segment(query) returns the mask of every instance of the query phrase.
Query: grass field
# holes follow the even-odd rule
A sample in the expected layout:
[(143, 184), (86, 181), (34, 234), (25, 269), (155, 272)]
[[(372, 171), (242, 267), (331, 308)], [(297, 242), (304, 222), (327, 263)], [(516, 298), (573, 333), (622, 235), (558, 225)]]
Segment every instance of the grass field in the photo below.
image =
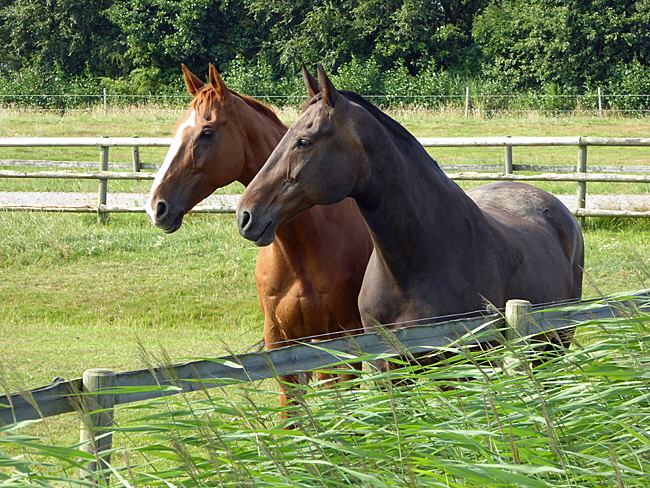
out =
[[(606, 353), (601, 348), (592, 354), (624, 359), (608, 370), (609, 358), (594, 376), (580, 369), (586, 356), (576, 356), (573, 369), (549, 372), (543, 379), (549, 390), (536, 396), (530, 392), (539, 387), (539, 381), (515, 375), (486, 389), (481, 382), (470, 382), (455, 393), (442, 394), (422, 387), (416, 395), (378, 396), (378, 391), (358, 390), (359, 407), (348, 414), (345, 426), (336, 422), (330, 411), (331, 396), (315, 397), (318, 428), (333, 428), (333, 433), (288, 438), (273, 430), (275, 396), (264, 392), (276, 386), (270, 382), (239, 392), (236, 401), (226, 395), (225, 403), (190, 397), (189, 420), (181, 422), (188, 429), (197, 411), (221, 422), (217, 425), (192, 424), (198, 429), (220, 429), (233, 439), (220, 461), (244, 457), (259, 465), (259, 474), (243, 476), (238, 486), (291, 486), (299, 481), (281, 473), (301, 468), (306, 486), (319, 486), (318, 473), (338, 479), (333, 486), (360, 483), (403, 486), (429, 469), (430, 486), (462, 486), (462, 479), (469, 480), (465, 486), (482, 486), (479, 473), (486, 472), (492, 486), (593, 486), (587, 482), (574, 484), (561, 474), (562, 455), (586, 439), (600, 447), (623, 422), (633, 434), (602, 450), (589, 447), (572, 458), (595, 487), (628, 480), (631, 486), (641, 486), (638, 468), (624, 450), (633, 445), (640, 466), (648, 455), (647, 435), (642, 432), (643, 419), (631, 421), (625, 402), (646, 408), (647, 399), (630, 393), (648, 387), (644, 376), (625, 382), (618, 372), (647, 365), (645, 332), (632, 322), (639, 343), (616, 342)], [(147, 366), (143, 351), (174, 361), (241, 351), (260, 344), (262, 323), (253, 282), (256, 247), (238, 236), (232, 215), (189, 215), (180, 231), (168, 236), (152, 226), (144, 215), (112, 215), (107, 225), (98, 225), (95, 216), (84, 215), (0, 212), (0, 378), (5, 389), (16, 391), (49, 383), (54, 377), (74, 378), (91, 366), (123, 371)], [(585, 228), (586, 252), (586, 296), (650, 287), (650, 223), (646, 221), (589, 219)], [(392, 114), (416, 135), (429, 137), (526, 135), (647, 137), (646, 119), (531, 118), (465, 119), (412, 111)], [(169, 136), (179, 113), (96, 113), (59, 116), (1, 112), (0, 136)], [(75, 416), (65, 415), (22, 431), (43, 437), (60, 447), (74, 444), (78, 437)], [(96, 152), (0, 149), (0, 159), (98, 160)], [(552, 148), (542, 151), (515, 148), (515, 161), (573, 165), (578, 157), (575, 148)], [(589, 153), (593, 164), (650, 164), (645, 149), (599, 149)], [(138, 425), (147, 442), (170, 442), (138, 410), (128, 409), (121, 414), (125, 438), (139, 438), (126, 427)], [(471, 163), (503, 159), (503, 151), (449, 149), (434, 156), (441, 162)], [(530, 482), (498, 480), (500, 462), (524, 477), (525, 465), (546, 457)], [(241, 421), (229, 422), (242, 406), (223, 407), (228, 402), (250, 403), (250, 394), (262, 415), (248, 423), (243, 435)], [(271, 468), (264, 463), (265, 452), (254, 454), (261, 444), (290, 460)], [(617, 456), (625, 460), (622, 474), (611, 467), (589, 479), (591, 464), (605, 465)], [(43, 189), (43, 183), (0, 180), (0, 190)], [(184, 486), (209, 485), (208, 481), (195, 483), (180, 472), (163, 472), (156, 473)], [(461, 411), (473, 411), (480, 405), (497, 413), (480, 420), (459, 416)], [(418, 435), (423, 424), (444, 424), (450, 433)], [(519, 429), (508, 435), (496, 419), (505, 411)], [(188, 430), (180, 445), (195, 455), (201, 449)], [(142, 150), (143, 162), (161, 162), (165, 150)], [(468, 465), (468, 451), (478, 459), (486, 450), (489, 467)], [(597, 344), (600, 328), (595, 326), (577, 335)], [(357, 418), (367, 423), (363, 441), (345, 433), (359, 428)], [(423, 462), (418, 448), (441, 454), (440, 461)], [(177, 455), (152, 449), (145, 457), (168, 460)], [(129, 161), (130, 150), (114, 151), (111, 160)], [(553, 440), (561, 439), (559, 451), (543, 452)], [(124, 191), (148, 191), (148, 184), (123, 187)], [(170, 405), (163, 403), (148, 408), (153, 416)], [(526, 439), (521, 450), (509, 440), (512, 436)], [(441, 469), (451, 473), (447, 485), (437, 475)], [(304, 466), (317, 465), (322, 451), (323, 472)], [(283, 112), (283, 121), (293, 121), (296, 112)], [(397, 459), (398, 471), (387, 462), (386, 455)], [(410, 416), (425, 404), (436, 408)], [(392, 470), (401, 481), (386, 484)], [(588, 403), (601, 393), (608, 401)], [(388, 428), (372, 422), (393, 419)], [(86, 187), (74, 182), (69, 189), (80, 191)], [(571, 391), (569, 377), (581, 379)], [(561, 424), (550, 427), (544, 414)], [(566, 413), (567, 405), (575, 407), (575, 417)], [(162, 415), (162, 422), (172, 424), (177, 420)], [(375, 466), (389, 466), (380, 476)], [(647, 184), (633, 191), (648, 192)], [(358, 466), (365, 455), (368, 465)]]
[[(542, 136), (648, 137), (648, 120), (625, 118), (549, 117), (498, 118), (494, 119), (466, 118), (433, 112), (413, 110), (391, 111), (392, 116), (418, 137)], [(61, 116), (50, 113), (39, 114), (15, 112), (0, 112), (0, 137), (130, 137), (136, 135), (140, 137), (170, 137), (174, 124), (183, 111), (129, 111), (104, 113), (98, 111), (85, 113), (75, 112)], [(0, 159), (25, 159), (67, 161), (99, 161), (99, 150), (90, 148), (0, 148)], [(504, 156), (503, 148), (428, 148), (428, 152), (442, 165), (466, 164), (502, 164)], [(577, 147), (517, 147), (512, 150), (515, 164), (558, 165), (574, 166), (577, 161)], [(589, 165), (650, 165), (650, 150), (642, 147), (592, 147), (589, 151)], [(97, 182), (65, 180), (22, 180), (0, 179), (0, 191), (97, 191)], [(593, 194), (628, 192), (633, 193), (648, 193), (648, 185), (625, 184), (590, 184), (588, 190)], [(114, 181), (110, 183), (110, 191), (143, 193), (148, 190), (148, 182)], [(161, 163), (166, 152), (165, 148), (141, 148), (141, 161), (148, 163)], [(111, 148), (110, 162), (130, 162), (131, 148)], [(539, 185), (555, 193), (575, 193), (575, 184), (545, 183)], [(289, 125), (299, 115), (296, 110), (286, 109), (280, 112), (281, 119)], [(477, 184), (464, 182), (465, 187)]]
[[(296, 412), (293, 430), (279, 430), (275, 395), (262, 384), (243, 384), (120, 407), (116, 413), (109, 487), (344, 487), (519, 487), (542, 488), (650, 487), (647, 469), (650, 453), (647, 419), (650, 412), (648, 372), (648, 314), (633, 313), (617, 319), (588, 322), (580, 326), (591, 339), (573, 348), (566, 356), (531, 371), (525, 357), (530, 351), (520, 345), (510, 344), (487, 353), (503, 365), (494, 369), (479, 364), (479, 357), (426, 371), (408, 367), (395, 370), (389, 375), (368, 371), (345, 389), (308, 388)], [(27, 424), (0, 428), (0, 484), (7, 486), (87, 486), (77, 480), (81, 458), (70, 433), (76, 433), (74, 415), (68, 415), (66, 436), (41, 427), (41, 440), (27, 434), (36, 426)]]
[[(107, 226), (97, 226), (94, 216), (11, 213), (0, 213), (0, 291), (0, 315), (3, 320), (1, 350), (21, 387), (47, 382), (56, 376), (79, 376), (85, 367), (107, 367), (122, 370), (140, 366), (133, 360), (138, 339), (150, 348), (160, 344), (175, 358), (223, 352), (225, 346), (238, 348), (255, 344), (261, 337), (261, 317), (257, 308), (252, 276), (256, 252), (252, 245), (238, 236), (231, 215), (190, 216), (179, 233), (167, 236), (150, 225), (145, 215), (113, 216)], [(648, 122), (644, 119), (549, 118), (545, 117), (484, 119), (451, 117), (419, 111), (402, 111), (391, 114), (418, 136), (446, 137), (455, 136), (538, 135), (558, 136), (575, 135), (646, 137)], [(622, 221), (590, 220), (586, 229), (588, 279), (585, 296), (644, 287), (649, 280), (649, 225), (642, 221)], [(0, 112), (0, 136), (168, 136), (180, 112), (133, 112), (112, 113), (94, 112), (64, 115)], [(611, 162), (643, 164), (650, 162), (650, 152), (641, 148), (615, 148), (620, 154)], [(81, 157), (77, 148), (66, 148), (53, 155), (48, 148), (35, 148), (29, 158), (75, 160)], [(0, 190), (43, 189), (41, 180), (0, 180)], [(558, 164), (563, 150), (572, 165), (576, 158), (575, 148), (550, 148), (548, 164)], [(143, 148), (143, 161), (161, 162), (165, 149)], [(465, 161), (478, 157), (470, 150), (451, 148), (449, 158)], [(24, 158), (23, 149), (0, 149), (0, 158)], [(110, 152), (118, 160), (128, 161), (131, 156), (129, 149)], [(123, 190), (147, 192), (149, 183), (144, 182)], [(297, 111), (280, 112), (287, 124), (297, 117)], [(589, 157), (596, 159), (601, 150), (613, 148), (598, 148)], [(500, 161), (503, 155), (500, 149), (493, 156)], [(92, 161), (98, 157), (95, 151), (87, 156)], [(649, 184), (636, 190), (648, 192)], [(69, 183), (79, 190), (82, 183)], [(106, 341), (115, 334), (120, 340)]]

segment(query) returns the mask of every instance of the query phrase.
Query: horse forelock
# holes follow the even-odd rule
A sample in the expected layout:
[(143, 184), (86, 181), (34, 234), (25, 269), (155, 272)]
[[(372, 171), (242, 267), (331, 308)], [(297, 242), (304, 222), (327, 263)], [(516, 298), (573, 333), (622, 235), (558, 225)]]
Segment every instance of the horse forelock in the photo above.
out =
[(203, 118), (207, 120), (211, 120), (214, 106), (218, 103), (216, 91), (212, 87), (211, 85), (205, 85), (200, 88), (196, 95), (190, 104), (190, 108), (192, 109)]

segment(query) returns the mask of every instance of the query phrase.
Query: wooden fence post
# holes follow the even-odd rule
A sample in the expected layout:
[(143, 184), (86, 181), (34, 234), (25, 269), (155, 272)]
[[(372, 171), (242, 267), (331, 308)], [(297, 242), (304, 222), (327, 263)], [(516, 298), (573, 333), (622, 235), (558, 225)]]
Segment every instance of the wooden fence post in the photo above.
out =
[(469, 98), (470, 88), (468, 87), (466, 87), (465, 98), (465, 118), (468, 118), (469, 116)]
[[(139, 151), (139, 147), (135, 146), (133, 146), (132, 151), (133, 167), (133, 171), (135, 172), (139, 172), (141, 171), (140, 158)], [(134, 138), (138, 138), (137, 134), (136, 136), (135, 134)]]
[(530, 316), (532, 312), (532, 305), (529, 301), (523, 300), (509, 300), (506, 304), (505, 317), (509, 327), (506, 328), (505, 337), (507, 341), (513, 341), (529, 335), (530, 333), (530, 329), (529, 325), (531, 321)]
[[(587, 150), (588, 146), (580, 143), (579, 147), (578, 160), (576, 168), (576, 173), (587, 173)], [(577, 182), (577, 195), (576, 210), (585, 209), (586, 207), (586, 195), (587, 193), (586, 188), (587, 182)], [(585, 221), (585, 217), (579, 217), (578, 220), (581, 226), (583, 226)]]
[(597, 90), (598, 104), (598, 108), (599, 118), (601, 118), (603, 117), (602, 98), (602, 91), (600, 87), (599, 86)]
[[(87, 443), (80, 450), (94, 455), (96, 459), (86, 465), (87, 470), (80, 470), (80, 477), (85, 478), (90, 478), (96, 487), (98, 480), (93, 473), (107, 469), (110, 459), (110, 453), (102, 456), (102, 452), (112, 449), (112, 434), (103, 431), (112, 425), (115, 401), (115, 395), (111, 393), (84, 395), (82, 401), (84, 415), (80, 436), (80, 443)], [(116, 376), (114, 372), (106, 369), (90, 369), (83, 372), (82, 387), (82, 393), (95, 393), (114, 388)], [(103, 473), (101, 477), (106, 483), (110, 475)]]
[[(513, 174), (513, 169), (512, 150), (512, 146), (510, 145), (506, 145), (505, 148), (505, 173), (508, 174)], [(512, 136), (507, 136), (505, 137), (509, 138)]]
[[(106, 223), (107, 215), (101, 208), (101, 207), (106, 205), (107, 201), (107, 192), (108, 180), (104, 179), (101, 179), (99, 184), (98, 205), (98, 223), (102, 224)], [(99, 171), (108, 171), (109, 159), (109, 146), (101, 146), (100, 153), (100, 164)]]

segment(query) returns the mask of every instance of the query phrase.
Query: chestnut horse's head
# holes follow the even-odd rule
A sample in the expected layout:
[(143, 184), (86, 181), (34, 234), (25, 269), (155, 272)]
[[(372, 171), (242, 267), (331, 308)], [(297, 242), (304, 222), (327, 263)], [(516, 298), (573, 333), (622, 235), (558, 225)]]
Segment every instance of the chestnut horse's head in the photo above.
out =
[(274, 241), (276, 228), (305, 210), (317, 205), (326, 205), (336, 203), (353, 194), (356, 185), (368, 170), (367, 160), (358, 129), (364, 116), (358, 105), (347, 99), (348, 92), (339, 92), (332, 84), (319, 63), (318, 82), (303, 68), (303, 73), (308, 91), (312, 98), (305, 110), (287, 132), (263, 167), (244, 192), (237, 207), (237, 214), (240, 233), (260, 246), (267, 245)]
[(205, 85), (183, 65), (184, 80), (189, 93), (194, 97), (187, 110), (175, 126), (172, 143), (166, 157), (155, 178), (146, 205), (146, 210), (155, 225), (168, 233), (178, 230), (182, 224), (183, 215), (216, 190), (239, 179), (244, 169), (246, 144), (238, 119), (239, 115), (237, 105), (244, 98), (226, 87), (214, 66), (209, 67), (209, 84)]

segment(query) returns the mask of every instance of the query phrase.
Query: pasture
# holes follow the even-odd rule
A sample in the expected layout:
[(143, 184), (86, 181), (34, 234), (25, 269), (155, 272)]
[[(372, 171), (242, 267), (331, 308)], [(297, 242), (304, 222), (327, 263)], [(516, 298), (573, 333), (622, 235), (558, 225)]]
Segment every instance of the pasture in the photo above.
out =
[[(258, 310), (252, 276), (257, 249), (238, 236), (233, 215), (191, 216), (180, 232), (167, 236), (151, 225), (145, 215), (112, 216), (107, 226), (97, 226), (94, 216), (44, 214), (0, 213), (3, 231), (0, 235), (0, 264), (2, 299), (0, 314), (3, 318), (2, 352), (22, 387), (46, 383), (56, 376), (79, 376), (85, 367), (106, 367), (118, 370), (140, 367), (132, 362), (140, 339), (146, 347), (164, 346), (174, 360), (251, 346), (259, 341), (261, 315)], [(585, 230), (587, 277), (584, 296), (645, 288), (650, 280), (649, 226), (645, 221), (590, 219)], [(545, 118), (508, 118), (492, 120), (452, 118), (415, 110), (391, 114), (417, 136), (584, 135), (595, 136), (646, 137), (648, 123), (643, 119)], [(0, 112), (0, 135), (4, 136), (169, 136), (179, 112), (133, 112), (113, 113), (81, 113), (64, 115)], [(39, 154), (22, 154), (22, 149), (2, 149), (0, 159), (14, 159), (97, 160), (95, 151), (79, 148), (27, 148)], [(650, 165), (650, 156), (644, 148), (597, 148), (588, 157), (596, 164), (632, 163)], [(0, 190), (82, 190), (85, 184), (94, 193), (97, 183), (82, 182), (0, 179)], [(516, 148), (514, 157), (519, 163), (542, 159), (550, 164), (574, 164), (577, 156), (572, 148)], [(476, 162), (502, 160), (502, 148), (440, 148), (439, 161)], [(165, 149), (142, 148), (142, 162), (161, 162)], [(111, 182), (111, 186), (123, 184), (123, 191), (148, 192), (148, 182)], [(129, 148), (111, 150), (111, 160), (128, 162), (131, 156)], [(610, 192), (631, 191), (629, 186), (604, 184), (599, 190)], [(279, 112), (287, 124), (297, 116), (296, 111)], [(236, 183), (224, 191), (238, 192), (242, 188)], [(105, 341), (112, 336), (113, 327), (121, 340)], [(102, 361), (85, 362), (97, 352)], [(589, 186), (589, 193), (597, 191), (596, 184)], [(648, 193), (647, 184), (636, 190)], [(575, 192), (572, 184), (565, 192)]]
[[(260, 345), (262, 317), (258, 309), (252, 273), (257, 249), (238, 235), (233, 215), (188, 215), (181, 231), (167, 236), (151, 225), (145, 215), (115, 215), (103, 226), (97, 224), (95, 216), (4, 212), (0, 214), (0, 353), (3, 358), (1, 376), (5, 390), (15, 391), (49, 383), (54, 377), (77, 378), (86, 368), (101, 367), (121, 371), (143, 367), (150, 363), (219, 355), (228, 350), (236, 352)], [(586, 259), (585, 297), (650, 286), (650, 226), (647, 221), (588, 219), (585, 229)], [(643, 119), (528, 118), (483, 120), (445, 117), (415, 110), (391, 114), (418, 136), (584, 135), (627, 137), (647, 137), (647, 122)], [(0, 136), (169, 136), (179, 113), (92, 113), (55, 116), (3, 112), (0, 116)], [(406, 421), (409, 412), (428, 402), (449, 407), (441, 415), (459, 429), (479, 429), (479, 423), (453, 418), (462, 410), (471, 412), (488, 406), (495, 391), (502, 393), (510, 387), (501, 383), (486, 395), (480, 382), (468, 382), (466, 402), (452, 395), (419, 388), (418, 395), (383, 396), (375, 419), (392, 418), (398, 438), (407, 440), (422, 423), (441, 421), (417, 416)], [(373, 469), (356, 467), (349, 457), (368, 456), (370, 466), (384, 465), (387, 457), (417, 453), (418, 443), (397, 443), (394, 451), (370, 458), (369, 453), (388, 442), (376, 425), (368, 430), (374, 442), (361, 446), (351, 437), (327, 437), (299, 448), (327, 454), (328, 470), (337, 464), (369, 476)], [(650, 155), (641, 148), (602, 148), (589, 154), (594, 164), (650, 164)], [(514, 152), (516, 162), (575, 164), (576, 152), (566, 148), (523, 148)], [(78, 434), (64, 417), (31, 429), (56, 445), (73, 445)], [(502, 149), (476, 151), (450, 148), (433, 155), (438, 161), (476, 162), (503, 159)], [(69, 148), (52, 153), (22, 154), (20, 150), (3, 150), (0, 159), (98, 159), (94, 151), (82, 154), (80, 149)], [(38, 189), (82, 191), (84, 183), (0, 180), (0, 190)], [(242, 402), (259, 404), (262, 422), (271, 422), (276, 398), (263, 398), (271, 383), (242, 392)], [(447, 447), (429, 443), (428, 452), (484, 452), (468, 435), (461, 443), (450, 434)], [(578, 374), (577, 369), (557, 378), (551, 370), (542, 380), (556, 396), (558, 413), (562, 410), (563, 381)], [(647, 364), (647, 351), (633, 349), (616, 333), (607, 340), (641, 364)], [(593, 342), (605, 358), (614, 350), (604, 351), (598, 326), (578, 330), (578, 341)], [(509, 390), (514, 396), (538, 387), (537, 381), (524, 376), (513, 380), (520, 389)], [(360, 412), (379, 393), (362, 389), (355, 397)], [(223, 424), (245, 406), (232, 405), (215, 409)], [(240, 443), (241, 451), (219, 454), (228, 458), (253, 456), (253, 445)], [(527, 404), (531, 431), (545, 429), (534, 417), (543, 413)], [(161, 162), (165, 150), (142, 151), (143, 162)], [(589, 192), (621, 192), (621, 185), (589, 185)], [(279, 455), (288, 452), (287, 445), (271, 441), (262, 448)], [(511, 444), (507, 463), (518, 464), (527, 462)], [(147, 192), (146, 183), (125, 182), (123, 191)], [(280, 436), (269, 423), (255, 427), (264, 436)], [(129, 161), (130, 151), (111, 151), (111, 160)], [(508, 436), (488, 444), (492, 450), (504, 449)], [(404, 470), (403, 479), (416, 476), (421, 467)], [(192, 407), (202, 411), (209, 399), (198, 399)], [(324, 397), (321, 415), (332, 420)], [(290, 123), (297, 113), (284, 112), (282, 119)], [(588, 378), (578, 390), (587, 391), (594, 383)], [(647, 387), (641, 378), (626, 389)], [(275, 464), (279, 471), (290, 469), (291, 462)], [(318, 471), (305, 470), (316, 485)], [(598, 381), (617, 382), (603, 372)], [(369, 486), (382, 484), (356, 475)], [(530, 445), (549, 441), (532, 436)], [(496, 405), (497, 410), (510, 402), (504, 397)], [(589, 429), (586, 420), (577, 422), (579, 429)], [(573, 186), (555, 190), (573, 193)], [(464, 468), (461, 463), (456, 472), (460, 477)], [(334, 445), (349, 446), (339, 452)], [(648, 192), (641, 184), (635, 191)], [(289, 486), (291, 477), (280, 478)], [(141, 414), (128, 412), (127, 419)], [(603, 480), (595, 476), (594, 487)], [(245, 437), (255, 438), (254, 429)], [(301, 440), (290, 437), (297, 447)]]

